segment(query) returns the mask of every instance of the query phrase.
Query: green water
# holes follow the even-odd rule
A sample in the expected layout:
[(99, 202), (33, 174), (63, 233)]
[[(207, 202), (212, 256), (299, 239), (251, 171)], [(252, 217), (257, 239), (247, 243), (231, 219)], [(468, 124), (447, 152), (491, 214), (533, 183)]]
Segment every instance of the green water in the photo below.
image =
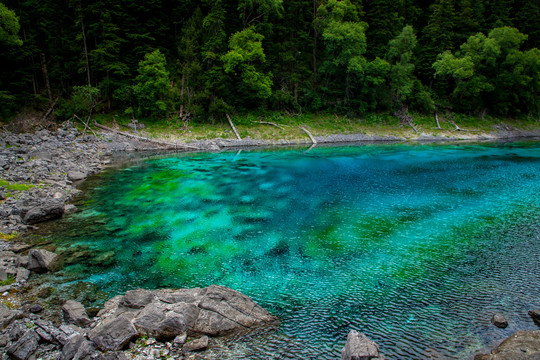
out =
[[(278, 330), (241, 337), (225, 351), (233, 359), (337, 359), (350, 329), (360, 330), (377, 342), (389, 359), (445, 358), (464, 359), (519, 329), (535, 329), (535, 325), (528, 319), (527, 310), (540, 306), (540, 143), (447, 145), (381, 145), (293, 150), (185, 154), (141, 160), (107, 172), (93, 180), (81, 212), (66, 217), (53, 233), (61, 252), (69, 253), (86, 246), (95, 254), (93, 259), (83, 258), (64, 268), (63, 277), (91, 282), (113, 295), (134, 288), (190, 287), (221, 284), (243, 292), (283, 320)], [(490, 325), (490, 316), (498, 310), (507, 315), (511, 325), (503, 331)]]

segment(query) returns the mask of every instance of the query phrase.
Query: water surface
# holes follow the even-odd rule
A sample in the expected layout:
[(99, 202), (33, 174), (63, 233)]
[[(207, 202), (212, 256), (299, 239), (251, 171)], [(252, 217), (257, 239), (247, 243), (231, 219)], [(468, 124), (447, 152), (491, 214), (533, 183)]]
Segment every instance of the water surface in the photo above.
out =
[[(134, 288), (192, 287), (219, 284), (241, 291), (283, 320), (277, 331), (245, 335), (225, 350), (229, 357), (243, 359), (336, 359), (351, 328), (367, 333), (390, 359), (463, 359), (520, 329), (535, 329), (526, 312), (540, 305), (540, 146), (537, 142), (512, 144), (422, 145), (376, 145), (294, 150), (184, 154), (145, 159), (105, 173), (93, 179), (81, 212), (65, 217), (53, 232), (60, 251), (73, 252), (85, 245), (96, 255), (90, 260), (84, 257), (63, 269), (64, 277), (91, 282), (113, 295)], [(505, 331), (491, 326), (489, 317), (500, 310), (511, 322)]]

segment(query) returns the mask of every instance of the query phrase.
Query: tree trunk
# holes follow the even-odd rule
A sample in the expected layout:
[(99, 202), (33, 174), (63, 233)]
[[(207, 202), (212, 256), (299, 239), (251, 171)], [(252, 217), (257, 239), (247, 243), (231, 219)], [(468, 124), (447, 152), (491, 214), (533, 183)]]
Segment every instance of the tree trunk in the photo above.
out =
[(242, 140), (239, 134), (230, 117), (227, 113), (226, 116), (231, 127), (239, 140)]
[(183, 116), (183, 109), (184, 103), (183, 105), (184, 99), (184, 93), (185, 79), (185, 75), (183, 72), (181, 80), (181, 91), (180, 89), (181, 102), (179, 112), (179, 117), (182, 118)]
[(50, 106), (53, 102), (52, 94), (50, 86), (49, 79), (46, 62), (45, 57), (45, 55), (42, 51), (41, 55), (41, 59), (42, 71), (46, 88), (48, 96), (49, 102)]
[(434, 115), (437, 126), (437, 129), (442, 130), (442, 128), (441, 128), (437, 112), (435, 112)]
[(90, 89), (91, 85), (91, 81), (90, 72), (89, 61), (87, 45), (86, 39), (85, 30), (82, 14), (82, 12), (81, 11), (80, 17), (82, 33), (82, 35), (84, 50), (86, 63), (87, 77), (88, 86)]

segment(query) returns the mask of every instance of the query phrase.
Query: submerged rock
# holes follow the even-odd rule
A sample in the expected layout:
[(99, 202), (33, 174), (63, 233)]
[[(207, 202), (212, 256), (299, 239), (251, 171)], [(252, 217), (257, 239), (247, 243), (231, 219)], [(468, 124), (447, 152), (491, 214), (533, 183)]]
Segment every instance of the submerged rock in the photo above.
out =
[(347, 342), (345, 346), (342, 351), (341, 360), (383, 360), (386, 358), (380, 354), (378, 345), (362, 333), (352, 330), (348, 335)]
[(535, 324), (539, 326), (540, 326), (540, 309), (529, 310), (528, 314), (532, 319)]
[(502, 313), (496, 313), (492, 316), (491, 321), (491, 323), (495, 326), (499, 328), (505, 328), (508, 326), (508, 322)]
[(506, 339), (495, 349), (489, 354), (480, 354), (475, 356), (473, 360), (533, 360), (540, 359), (540, 331), (518, 331)]

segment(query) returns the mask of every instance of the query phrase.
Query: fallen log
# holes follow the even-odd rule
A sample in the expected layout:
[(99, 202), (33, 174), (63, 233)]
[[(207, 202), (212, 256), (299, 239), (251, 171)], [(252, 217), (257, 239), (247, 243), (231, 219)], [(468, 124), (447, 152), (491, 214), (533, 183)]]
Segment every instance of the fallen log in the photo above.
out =
[(133, 139), (145, 142), (147, 142), (162, 146), (166, 149), (182, 149), (201, 150), (205, 150), (198, 147), (191, 146), (184, 144), (170, 143), (166, 142), (143, 137), (112, 129), (99, 124), (97, 122), (93, 122), (95, 126), (103, 130), (108, 131), (120, 135)]
[(265, 124), (274, 126), (279, 128), (283, 130), (284, 130), (286, 129), (282, 126), (278, 124), (271, 122), (264, 121), (260, 121), (258, 122), (253, 122), (256, 123)]
[(230, 117), (227, 113), (226, 116), (231, 127), (239, 140), (243, 140), (242, 139), (239, 134)]
[(316, 140), (308, 130), (302, 126), (299, 126), (300, 129), (304, 131), (308, 135), (311, 140), (313, 144), (317, 144), (317, 141)]

